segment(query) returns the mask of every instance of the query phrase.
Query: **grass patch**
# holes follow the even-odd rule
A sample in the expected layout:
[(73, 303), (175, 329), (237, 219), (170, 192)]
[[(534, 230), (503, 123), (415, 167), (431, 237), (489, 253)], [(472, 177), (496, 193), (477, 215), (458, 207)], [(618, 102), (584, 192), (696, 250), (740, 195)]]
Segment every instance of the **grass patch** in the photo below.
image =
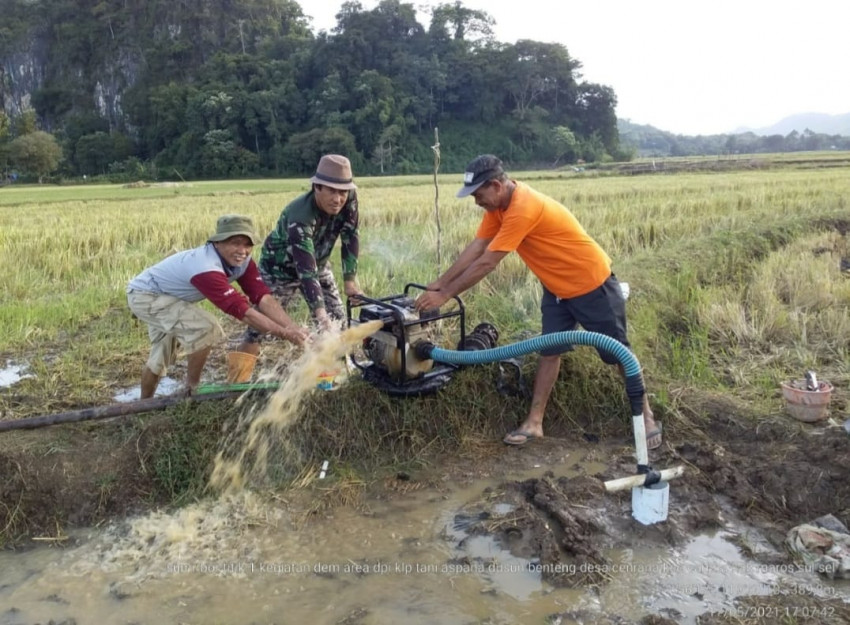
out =
[[(813, 368), (836, 387), (833, 402), (846, 401), (850, 339), (848, 259), (846, 197), (850, 196), (850, 165), (843, 159), (814, 162), (806, 169), (800, 159), (757, 169), (688, 172), (654, 176), (599, 176), (560, 172), (520, 172), (516, 176), (566, 204), (614, 260), (615, 273), (633, 288), (628, 305), (630, 337), (657, 414), (680, 424), (700, 413), (683, 399), (682, 388), (746, 403), (757, 417), (779, 413), (778, 382)], [(129, 278), (171, 252), (200, 244), (211, 233), (217, 216), (230, 211), (252, 215), (260, 232), (269, 232), (284, 205), (307, 187), (306, 181), (231, 181), (133, 189), (114, 186), (5, 189), (0, 194), (0, 262), (15, 269), (0, 280), (0, 357), (27, 363), (35, 376), (0, 390), (0, 411), (6, 420), (109, 403), (118, 389), (135, 384), (148, 352), (145, 328), (131, 321), (123, 293)], [(365, 384), (354, 382), (337, 392), (311, 395), (298, 422), (287, 433), (289, 447), (276, 449), (271, 475), (275, 484), (311, 483), (310, 469), (327, 459), (339, 468), (351, 498), (374, 470), (428, 465), (436, 455), (480, 448), (482, 440), (498, 440), (526, 416), (527, 399), (500, 395), (496, 389), (498, 370), (495, 365), (465, 369), (438, 395), (406, 400), (390, 398)], [(362, 221), (360, 283), (368, 295), (379, 297), (402, 292), (408, 282), (427, 283), (446, 267), (473, 236), (481, 214), (472, 202), (453, 198), (458, 175), (440, 176), (441, 232), (434, 225), (434, 186), (431, 176), (359, 179)], [(147, 497), (180, 502), (203, 496), (211, 461), (229, 423), (237, 421), (240, 408), (226, 401), (184, 406), (137, 422), (141, 459), (152, 480)], [(546, 416), (547, 433), (578, 437), (584, 432), (629, 435), (628, 406), (620, 378), (586, 347), (567, 355)], [(503, 345), (538, 333), (540, 286), (515, 254), (464, 296), (469, 329), (483, 320), (496, 325)], [(0, 528), (12, 536), (22, 525), (13, 500), (1, 499)], [(98, 486), (105, 506), (116, 488), (107, 471)], [(213, 354), (207, 376), (223, 376), (221, 353)], [(522, 365), (529, 387), (537, 360), (530, 355)], [(226, 322), (230, 342), (236, 342), (243, 328)], [(292, 314), (306, 321), (306, 307), (298, 305)], [(436, 265), (439, 242), (442, 267)]]

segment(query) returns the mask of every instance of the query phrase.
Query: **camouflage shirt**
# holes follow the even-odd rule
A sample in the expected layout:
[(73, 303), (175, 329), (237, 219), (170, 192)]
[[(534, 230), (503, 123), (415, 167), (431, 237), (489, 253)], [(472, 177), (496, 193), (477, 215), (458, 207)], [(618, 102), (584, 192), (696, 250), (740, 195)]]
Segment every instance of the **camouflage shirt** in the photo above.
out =
[(359, 251), (358, 227), (359, 221), (358, 202), (355, 189), (350, 191), (345, 205), (338, 215), (331, 216), (318, 209), (312, 190), (292, 201), (285, 207), (275, 227), (265, 240), (261, 253), (259, 265), (263, 275), (275, 282), (301, 281), (302, 291), (311, 311), (324, 307), (322, 292), (317, 276), (320, 269), (327, 264), (337, 239), (341, 238), (341, 256), (343, 277), (345, 281), (354, 280), (357, 270)]

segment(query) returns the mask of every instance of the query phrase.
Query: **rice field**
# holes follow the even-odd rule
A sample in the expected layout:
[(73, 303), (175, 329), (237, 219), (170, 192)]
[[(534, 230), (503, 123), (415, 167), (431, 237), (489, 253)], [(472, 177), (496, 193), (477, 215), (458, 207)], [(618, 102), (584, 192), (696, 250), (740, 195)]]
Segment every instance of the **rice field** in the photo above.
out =
[[(592, 171), (512, 172), (513, 176), (566, 204), (613, 258), (617, 276), (632, 286), (629, 310), (633, 345), (661, 402), (677, 384), (696, 385), (770, 403), (778, 381), (812, 366), (838, 388), (847, 381), (850, 282), (840, 260), (850, 257), (845, 236), (850, 226), (850, 169), (846, 153), (826, 166), (776, 163), (774, 167), (621, 177)], [(308, 188), (307, 180), (257, 180), (138, 186), (8, 187), (0, 189), (0, 261), (6, 269), (0, 283), (0, 359), (28, 362), (38, 377), (0, 391), (0, 411), (22, 417), (20, 393), (35, 401), (31, 414), (47, 412), (46, 408), (108, 403), (111, 391), (136, 379), (148, 352), (145, 328), (134, 323), (125, 305), (124, 286), (138, 271), (174, 252), (201, 244), (214, 229), (216, 217), (227, 212), (251, 215), (262, 235), (272, 228), (283, 206)], [(474, 234), (481, 212), (471, 199), (454, 199), (461, 176), (440, 174), (436, 188), (433, 177), (358, 178), (361, 218), (361, 287), (373, 298), (401, 292), (407, 282), (427, 283), (451, 262)], [(504, 343), (523, 333), (539, 333), (539, 285), (517, 256), (511, 254), (490, 276), (463, 296), (472, 322), (489, 321), (500, 329)], [(299, 307), (292, 314), (306, 322), (306, 311)]]

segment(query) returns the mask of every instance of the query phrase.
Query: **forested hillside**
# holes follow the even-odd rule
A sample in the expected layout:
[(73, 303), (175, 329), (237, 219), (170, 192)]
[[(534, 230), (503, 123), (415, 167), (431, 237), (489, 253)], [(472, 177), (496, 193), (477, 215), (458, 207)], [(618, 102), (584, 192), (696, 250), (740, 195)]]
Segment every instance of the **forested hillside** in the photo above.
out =
[(671, 156), (724, 155), (834, 150), (850, 150), (850, 136), (832, 135), (815, 132), (807, 128), (803, 132), (791, 131), (785, 135), (773, 134), (761, 136), (751, 132), (732, 134), (700, 135), (696, 136), (677, 135), (648, 125), (638, 125), (622, 119), (617, 122), (621, 142), (626, 150), (633, 149), (639, 156)]
[(332, 151), (349, 155), (359, 174), (426, 172), (433, 168), (434, 127), (439, 127), (444, 170), (459, 170), (475, 153), (493, 151), (514, 165), (536, 165), (623, 157), (616, 125), (616, 96), (610, 87), (581, 81), (580, 64), (563, 45), (528, 41), (506, 44), (493, 39), (491, 17), (455, 1), (434, 7), (427, 29), (418, 21), (413, 3), (384, 0), (371, 11), (356, 2), (345, 2), (332, 32), (313, 33), (298, 1), (277, 0), (0, 0), (0, 171), (22, 170), (39, 177), (52, 171), (41, 153), (54, 138), (60, 149), (54, 170), (64, 176), (195, 178), (305, 174), (314, 168), (320, 153)]

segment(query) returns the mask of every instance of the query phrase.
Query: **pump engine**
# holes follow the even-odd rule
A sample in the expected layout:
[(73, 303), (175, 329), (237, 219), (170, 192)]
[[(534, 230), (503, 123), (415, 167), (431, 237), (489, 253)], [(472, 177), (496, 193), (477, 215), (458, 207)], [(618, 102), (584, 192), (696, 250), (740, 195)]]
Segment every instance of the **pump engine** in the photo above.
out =
[[(406, 286), (403, 294), (376, 299), (360, 296), (354, 305), (350, 299), (347, 304), (348, 326), (376, 320), (384, 322), (381, 329), (363, 341), (363, 352), (369, 361), (360, 361), (353, 356), (353, 364), (361, 370), (365, 380), (391, 395), (402, 396), (420, 395), (436, 391), (447, 383), (452, 375), (459, 367), (455, 365), (436, 363), (430, 359), (424, 359), (417, 355), (416, 346), (422, 343), (434, 343), (438, 320), (457, 319), (459, 338), (457, 344), (457, 350), (486, 349), (495, 346), (499, 334), (491, 324), (480, 324), (468, 336), (465, 331), (465, 310), (462, 300), (458, 297), (453, 298), (457, 304), (457, 308), (445, 313), (435, 310), (417, 313), (410, 291), (414, 288), (425, 291), (425, 286), (410, 283)], [(351, 313), (359, 308), (358, 318), (354, 319)]]

